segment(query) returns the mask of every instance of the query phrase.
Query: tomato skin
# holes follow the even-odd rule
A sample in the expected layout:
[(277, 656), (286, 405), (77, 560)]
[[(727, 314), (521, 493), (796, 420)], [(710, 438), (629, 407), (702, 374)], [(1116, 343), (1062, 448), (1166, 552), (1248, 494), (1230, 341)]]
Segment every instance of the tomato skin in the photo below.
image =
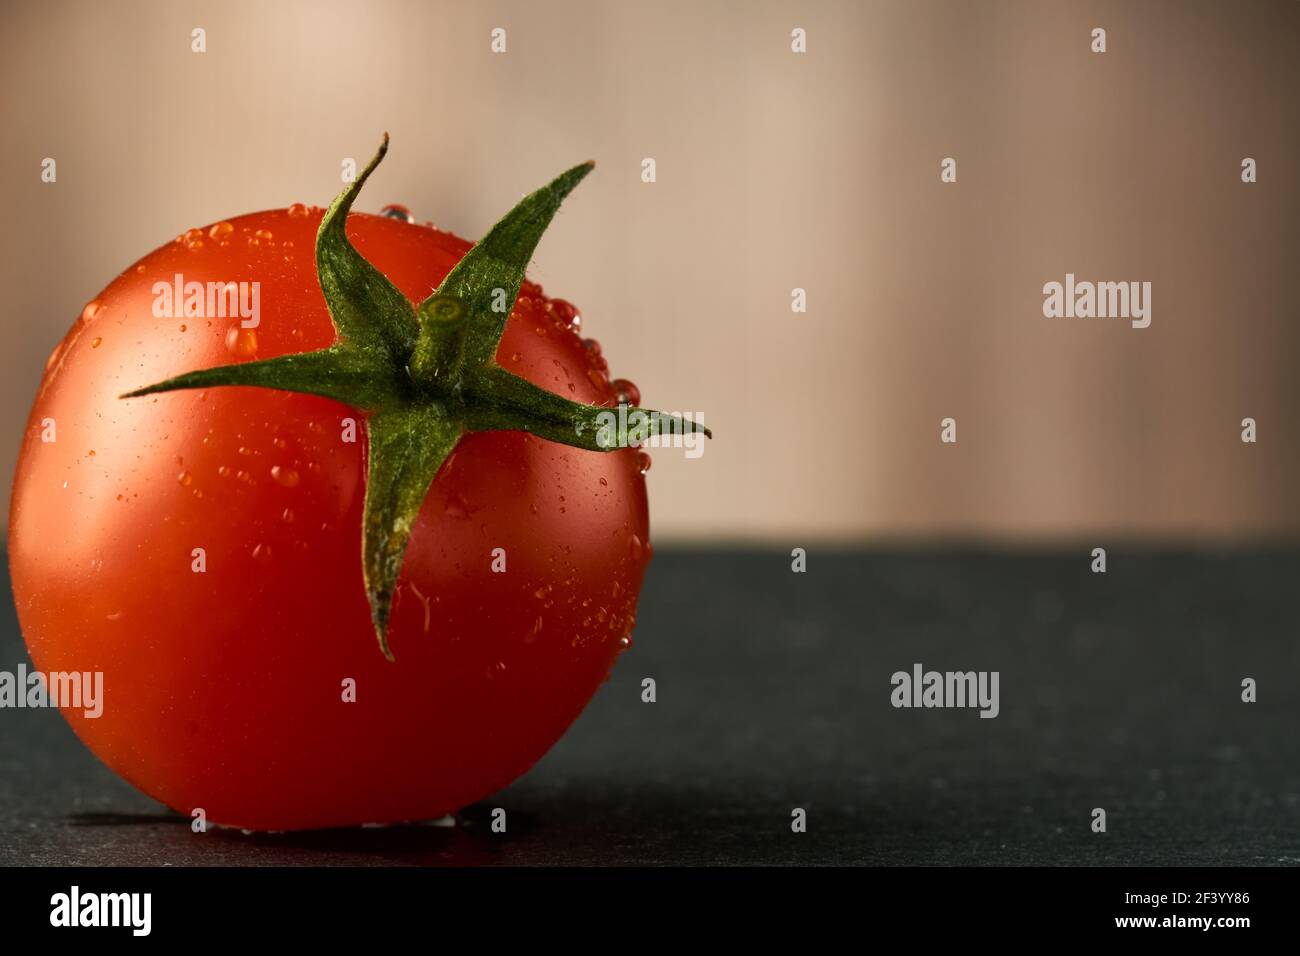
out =
[[(431, 818), (452, 812), (503, 787), (534, 764), (570, 725), (607, 675), (631, 628), (649, 550), (646, 491), (634, 451), (586, 452), (513, 431), (468, 435), (443, 465), (416, 522), (398, 586), (389, 637), (396, 663), (379, 654), (362, 585), (360, 528), (365, 474), (363, 416), (347, 406), (313, 396), (244, 387), (174, 392), (121, 401), (120, 394), (189, 370), (326, 347), (335, 335), (315, 273), (313, 246), (321, 212), (296, 208), (247, 215), (167, 244), (122, 274), (92, 303), (52, 356), (23, 439), (11, 507), (9, 548), (15, 599), (32, 661), (43, 671), (103, 671), (105, 707), (97, 720), (69, 707), (62, 712), (89, 749), (139, 789), (184, 814), (201, 807), (210, 822), (264, 831)], [(497, 352), (502, 367), (570, 399), (609, 406), (617, 401), (599, 362), (533, 286), (526, 283)], [(356, 248), (415, 302), (431, 293), (470, 246), (451, 235), (389, 219), (354, 213), (347, 228)], [(179, 273), (188, 281), (260, 282), (260, 326), (240, 332), (237, 318), (155, 318), (153, 286)], [(505, 549), (506, 573), (491, 570), (496, 548)], [(344, 441), (345, 418), (357, 421), (357, 441)], [(193, 571), (195, 548), (203, 549), (206, 571)], [(355, 702), (343, 701), (346, 680), (355, 681)], [(57, 440), (41, 441), (49, 419)]]

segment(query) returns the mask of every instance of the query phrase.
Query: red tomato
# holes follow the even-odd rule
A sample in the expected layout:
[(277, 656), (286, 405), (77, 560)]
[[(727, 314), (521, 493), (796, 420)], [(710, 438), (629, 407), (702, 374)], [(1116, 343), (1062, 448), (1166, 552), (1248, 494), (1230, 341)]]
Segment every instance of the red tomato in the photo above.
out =
[[(365, 474), (363, 416), (347, 406), (309, 395), (246, 387), (174, 392), (123, 401), (121, 393), (194, 369), (326, 347), (335, 335), (317, 278), (312, 249), (322, 212), (299, 207), (244, 216), (182, 237), (144, 257), (91, 303), (51, 357), (28, 424), (11, 505), (10, 559), (18, 613), (34, 663), (43, 671), (102, 671), (105, 709), (97, 720), (65, 707), (64, 716), (94, 753), (139, 789), (184, 814), (201, 807), (211, 822), (255, 829), (292, 829), (428, 818), (452, 812), (505, 786), (537, 761), (581, 712), (628, 641), (649, 549), (646, 490), (635, 449), (590, 453), (513, 431), (469, 434), (442, 466), (418, 517), (400, 576), (389, 633), (395, 664), (377, 651), (361, 574), (361, 514)], [(496, 353), (501, 366), (568, 399), (594, 404), (617, 403), (597, 348), (586, 348), (567, 320), (573, 310), (526, 283)], [(430, 294), (470, 246), (454, 236), (391, 219), (354, 213), (347, 230), (357, 249), (415, 303)], [(236, 318), (155, 318), (153, 286), (180, 273), (188, 282), (260, 282), (260, 326), (242, 331)], [(504, 549), (505, 573), (493, 571), (494, 549)], [(349, 419), (357, 423), (356, 441), (345, 441)], [(194, 570), (200, 548), (207, 570)]]

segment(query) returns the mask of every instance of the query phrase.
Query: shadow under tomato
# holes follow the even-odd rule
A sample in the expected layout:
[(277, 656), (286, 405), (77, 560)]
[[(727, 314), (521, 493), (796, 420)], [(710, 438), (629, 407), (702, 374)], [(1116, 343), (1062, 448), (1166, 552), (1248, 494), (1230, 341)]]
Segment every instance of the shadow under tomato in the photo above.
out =
[(121, 813), (87, 812), (67, 815), (68, 824), (80, 828), (136, 826), (155, 829), (160, 839), (156, 851), (160, 857), (183, 857), (186, 864), (248, 864), (353, 865), (357, 864), (447, 866), (478, 866), (501, 862), (509, 843), (534, 833), (538, 823), (531, 814), (511, 812), (507, 833), (493, 833), (490, 806), (474, 805), (455, 815), (453, 824), (429, 821), (378, 826), (278, 832), (246, 832), (233, 828), (215, 826), (202, 833), (192, 833), (190, 819), (173, 813)]

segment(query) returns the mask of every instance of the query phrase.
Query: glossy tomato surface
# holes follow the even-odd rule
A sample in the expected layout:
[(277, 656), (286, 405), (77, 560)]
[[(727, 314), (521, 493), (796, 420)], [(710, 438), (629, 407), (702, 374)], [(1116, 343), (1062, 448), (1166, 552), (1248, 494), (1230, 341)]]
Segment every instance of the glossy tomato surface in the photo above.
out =
[[(290, 829), (431, 818), (456, 810), (508, 784), (541, 757), (581, 712), (626, 644), (649, 551), (646, 486), (635, 450), (585, 452), (517, 432), (480, 433), (464, 438), (438, 474), (416, 523), (399, 581), (390, 633), (394, 664), (381, 656), (371, 624), (361, 574), (361, 512), (365, 480), (364, 417), (345, 405), (306, 395), (243, 387), (175, 392), (121, 401), (121, 393), (194, 369), (321, 348), (335, 340), (312, 255), (322, 211), (295, 206), (194, 229), (130, 267), (89, 305), (50, 359), (24, 438), (11, 505), (10, 556), (18, 614), (32, 658), (39, 670), (103, 672), (104, 712), (96, 720), (71, 707), (62, 711), (90, 750), (139, 789), (184, 814), (201, 807), (210, 822), (255, 829)], [(599, 348), (584, 343), (571, 324), (572, 308), (525, 284), (496, 356), (501, 366), (564, 397), (593, 404), (616, 404)], [(429, 295), (470, 246), (454, 236), (392, 219), (353, 213), (347, 230), (357, 249), (415, 303)], [(260, 283), (258, 327), (241, 329), (238, 316), (155, 315), (155, 283), (173, 283), (179, 273), (187, 282)]]

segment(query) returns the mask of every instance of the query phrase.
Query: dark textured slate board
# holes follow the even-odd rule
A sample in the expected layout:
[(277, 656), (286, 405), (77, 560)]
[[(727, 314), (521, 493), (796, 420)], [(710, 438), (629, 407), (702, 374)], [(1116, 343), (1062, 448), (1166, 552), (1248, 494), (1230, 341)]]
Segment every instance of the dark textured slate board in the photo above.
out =
[[(92, 758), (54, 711), (0, 710), (0, 864), (237, 864), (1300, 864), (1300, 614), (1297, 609), (1300, 552), (1191, 553), (1111, 550), (1108, 574), (1092, 575), (1087, 553), (891, 552), (811, 551), (807, 574), (793, 575), (786, 552), (663, 549), (656, 555), (642, 599), (635, 645), (568, 736), (522, 781), (462, 815), (456, 827), (412, 826), (275, 836), (219, 831), (192, 835), (188, 823), (133, 790)], [(999, 670), (1002, 714), (990, 721), (971, 711), (893, 709), (889, 676), (918, 662), (939, 670)], [(8, 599), (0, 617), (0, 669), (26, 659)], [(486, 817), (493, 805), (508, 808), (509, 833), (491, 834)], [(1240, 702), (1240, 679), (1258, 679), (1259, 703)], [(808, 833), (790, 832), (793, 807), (808, 810)], [(1108, 833), (1089, 830), (1094, 806), (1108, 810)], [(656, 678), (658, 702), (641, 703), (640, 680)]]

